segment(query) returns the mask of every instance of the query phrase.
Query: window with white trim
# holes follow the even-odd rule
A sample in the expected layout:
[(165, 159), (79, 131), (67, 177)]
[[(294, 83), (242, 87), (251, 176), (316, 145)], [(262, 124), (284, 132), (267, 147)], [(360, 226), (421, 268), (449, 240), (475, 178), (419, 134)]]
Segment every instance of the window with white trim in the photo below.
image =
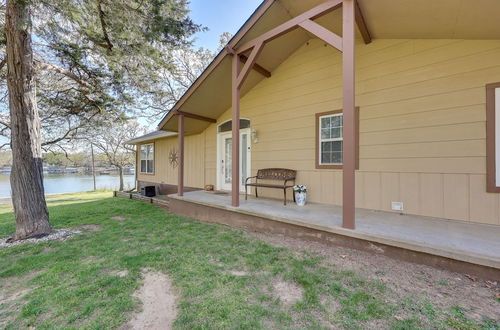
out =
[[(232, 130), (232, 120), (229, 120), (223, 123), (218, 126), (218, 133), (229, 132)], [(240, 129), (243, 129), (250, 128), (250, 120), (246, 119), (240, 119)]]
[(141, 173), (152, 174), (154, 173), (154, 144), (144, 144), (146, 145), (141, 145), (140, 150), (140, 169)]
[(342, 165), (343, 141), (343, 114), (341, 113), (321, 116), (318, 118), (319, 122), (319, 165)]
[(494, 83), (486, 85), (486, 127), (487, 131), (486, 133), (487, 139), (486, 138), (487, 149), (486, 147), (487, 155), (486, 159), (487, 161), (487, 191), (490, 192), (500, 193), (500, 83)]

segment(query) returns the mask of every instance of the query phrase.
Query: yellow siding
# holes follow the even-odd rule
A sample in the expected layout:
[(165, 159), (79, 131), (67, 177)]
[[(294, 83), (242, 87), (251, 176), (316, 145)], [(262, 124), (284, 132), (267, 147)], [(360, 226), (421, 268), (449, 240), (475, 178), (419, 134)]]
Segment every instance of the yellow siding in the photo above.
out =
[[(360, 108), (360, 168), (356, 176), (356, 203), (358, 207), (390, 211), (392, 201), (404, 202), (405, 213), (500, 225), (500, 195), (486, 193), (485, 94), (485, 84), (500, 81), (500, 41), (446, 40), (375, 40), (369, 45), (357, 45), (357, 104)], [(252, 145), (252, 172), (265, 167), (285, 167), (298, 170), (298, 182), (308, 186), (310, 202), (342, 204), (342, 175), (340, 170), (319, 170), (315, 168), (315, 113), (342, 108), (342, 71), (341, 54), (317, 40), (310, 40), (272, 73), (272, 77), (264, 80), (241, 99), (241, 116), (252, 120), (252, 128), (257, 131), (259, 142)], [(189, 169), (188, 176), (203, 173), (205, 184), (216, 184), (216, 125), (211, 125), (199, 138), (204, 140), (204, 169), (197, 172), (198, 165)], [(281, 191), (262, 190), (262, 196), (281, 197)], [(219, 123), (231, 118), (229, 109), (218, 119)], [(199, 141), (195, 148), (203, 147)], [(187, 153), (190, 148), (186, 140)]]
[[(173, 168), (169, 161), (169, 154), (171, 150), (178, 151), (178, 142), (177, 137), (170, 137), (154, 141), (155, 147), (155, 174), (145, 174), (138, 172), (137, 176), (137, 180), (161, 184), (177, 184), (178, 168)], [(185, 138), (185, 187), (200, 188), (204, 186), (205, 179), (204, 175), (205, 149), (205, 142), (204, 135), (197, 135), (193, 136), (189, 136)], [(136, 170), (140, 170), (140, 165), (138, 165)], [(140, 150), (140, 145), (137, 149)]]

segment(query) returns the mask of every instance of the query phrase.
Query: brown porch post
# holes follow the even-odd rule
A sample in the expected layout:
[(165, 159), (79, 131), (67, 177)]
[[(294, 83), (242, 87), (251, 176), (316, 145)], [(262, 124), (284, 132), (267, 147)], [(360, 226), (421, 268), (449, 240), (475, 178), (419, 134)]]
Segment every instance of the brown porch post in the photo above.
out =
[(349, 229), (355, 229), (355, 168), (356, 156), (355, 111), (355, 10), (356, 0), (344, 0), (343, 3), (343, 205), (343, 227)]
[(179, 151), (178, 170), (178, 196), (183, 196), (184, 192), (184, 115), (180, 114), (179, 116), (178, 114), (178, 143), (179, 143), (178, 147)]
[(240, 145), (239, 147), (240, 117), (240, 88), (238, 85), (238, 78), (241, 67), (241, 63), (238, 55), (234, 53), (232, 61), (232, 157), (232, 189), (231, 193), (232, 199), (232, 206), (237, 207), (239, 206), (239, 190), (240, 186), (239, 181), (240, 180), (239, 165)]

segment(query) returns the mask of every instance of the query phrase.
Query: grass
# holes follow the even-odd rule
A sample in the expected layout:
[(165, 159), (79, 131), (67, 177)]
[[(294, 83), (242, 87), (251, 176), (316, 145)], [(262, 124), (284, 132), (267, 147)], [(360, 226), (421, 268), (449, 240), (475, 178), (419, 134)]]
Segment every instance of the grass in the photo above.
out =
[[(460, 306), (452, 306), (448, 309), (436, 309), (430, 302), (407, 296), (402, 300), (394, 300), (391, 291), (381, 282), (360, 277), (353, 271), (340, 271), (317, 255), (271, 246), (244, 233), (227, 227), (203, 223), (170, 214), (154, 206), (131, 200), (112, 198), (110, 193), (101, 192), (63, 195), (49, 202), (51, 221), (55, 228), (81, 227), (91, 224), (100, 225), (100, 231), (87, 231), (68, 240), (0, 249), (0, 328), (13, 329), (32, 327), (43, 329), (68, 328), (105, 329), (118, 327), (130, 319), (134, 311), (140, 310), (140, 302), (131, 295), (141, 286), (141, 273), (145, 269), (152, 269), (169, 275), (180, 294), (179, 315), (173, 326), (180, 329), (315, 328), (343, 327), (351, 329), (368, 328), (375, 324), (396, 329), (438, 328), (473, 329), (498, 329), (498, 321), (486, 319), (479, 323), (467, 318)], [(273, 283), (279, 279), (294, 283), (303, 289), (302, 299), (291, 305), (286, 304), (273, 292)], [(0, 205), (0, 237), (5, 237), (14, 231), (14, 222), (10, 205)], [(112, 216), (126, 216), (126, 221), (112, 220)], [(121, 277), (115, 273), (127, 270), (127, 276)], [(232, 275), (233, 271), (240, 271), (242, 275)], [(14, 296), (17, 291), (26, 294)], [(2, 300), (1, 295), (12, 297)], [(398, 318), (393, 315), (405, 315)]]
[(448, 282), (446, 280), (442, 279), (437, 283), (442, 286), (447, 286), (448, 284)]

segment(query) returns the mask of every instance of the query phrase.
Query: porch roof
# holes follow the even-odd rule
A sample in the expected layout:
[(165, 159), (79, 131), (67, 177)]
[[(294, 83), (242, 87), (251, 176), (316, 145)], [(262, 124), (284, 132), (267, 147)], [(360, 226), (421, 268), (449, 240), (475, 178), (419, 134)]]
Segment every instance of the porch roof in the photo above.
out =
[(135, 138), (131, 140), (125, 142), (125, 144), (132, 145), (136, 145), (152, 141), (159, 139), (174, 136), (178, 135), (176, 134), (178, 133), (165, 131), (158, 130)]
[[(357, 0), (370, 35), (376, 39), (500, 39), (500, 25), (497, 20), (500, 13), (500, 0), (478, 0), (474, 1), (458, 0), (376, 0)], [(231, 107), (231, 56), (227, 49), (223, 49), (218, 55), (166, 116), (160, 121), (159, 130), (174, 131), (178, 129), (176, 110), (191, 114), (215, 119)], [(324, 0), (265, 0), (227, 45), (234, 49), (310, 9), (326, 1)], [(296, 29), (265, 45), (257, 61), (260, 67), (270, 72), (277, 68), (284, 60), (308, 40), (314, 37), (303, 29)], [(321, 17), (316, 22), (341, 36), (342, 17), (341, 8)], [(185, 131), (187, 135), (202, 132), (211, 122), (190, 118), (185, 118)], [(265, 77), (261, 70), (252, 70), (241, 90), (242, 97)], [(357, 35), (358, 42), (363, 43), (359, 29)]]

